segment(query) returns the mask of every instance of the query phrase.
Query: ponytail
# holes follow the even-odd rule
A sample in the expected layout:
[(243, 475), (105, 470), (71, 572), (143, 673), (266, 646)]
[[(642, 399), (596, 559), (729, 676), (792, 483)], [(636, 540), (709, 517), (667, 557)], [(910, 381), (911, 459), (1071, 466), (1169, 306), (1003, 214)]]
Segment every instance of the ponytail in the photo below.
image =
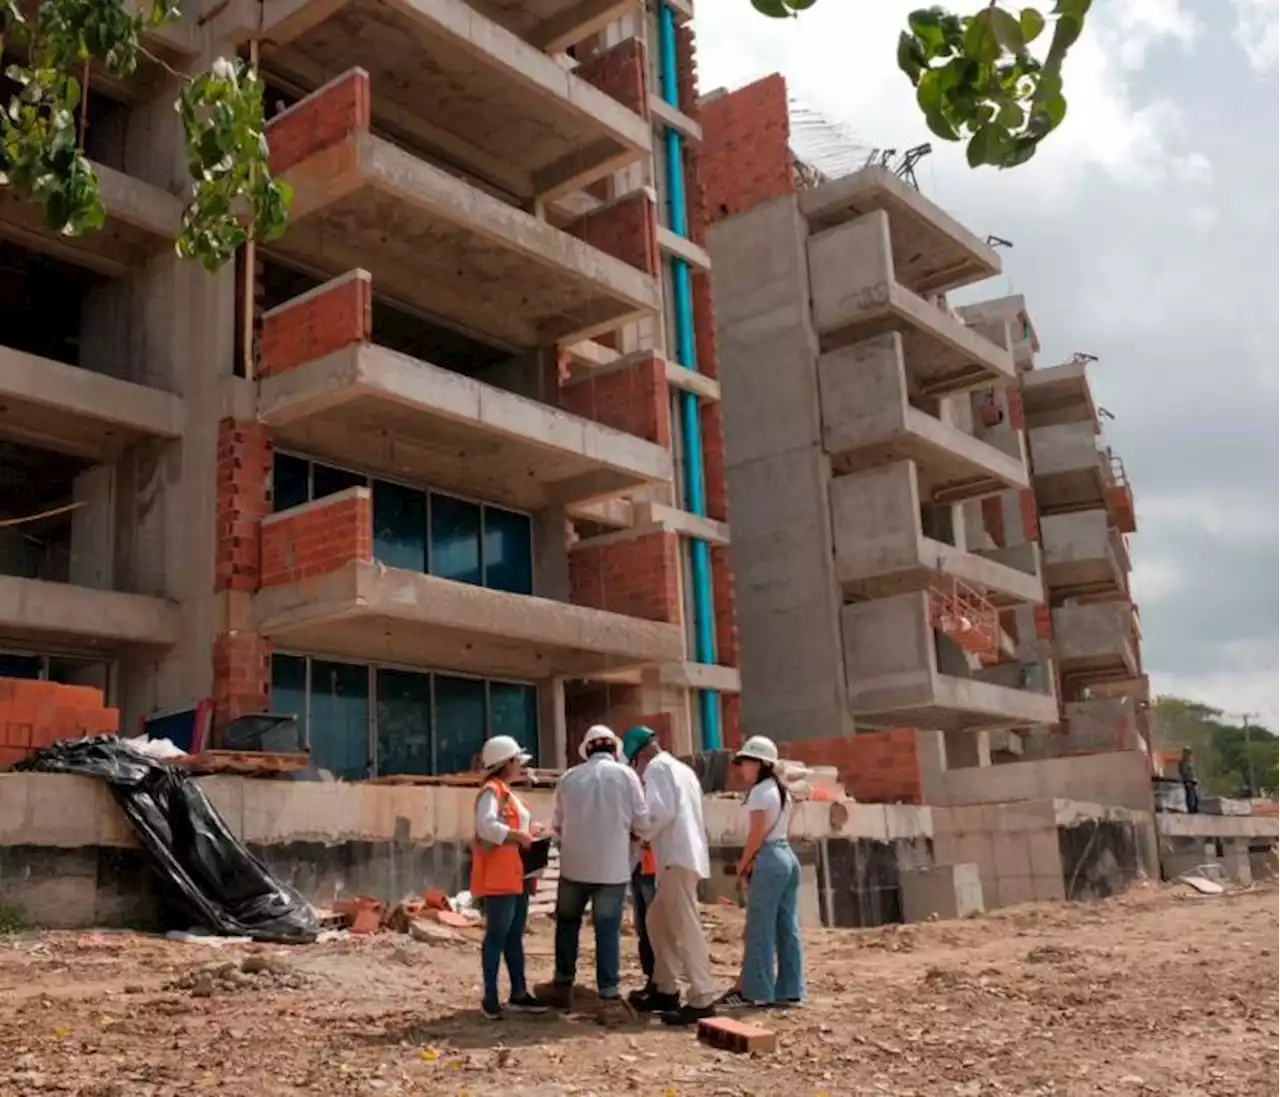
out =
[(767, 780), (772, 779), (777, 787), (780, 797), (780, 802), (783, 807), (787, 804), (789, 795), (786, 787), (777, 771), (777, 766), (771, 763), (761, 762), (756, 784), (760, 784)]

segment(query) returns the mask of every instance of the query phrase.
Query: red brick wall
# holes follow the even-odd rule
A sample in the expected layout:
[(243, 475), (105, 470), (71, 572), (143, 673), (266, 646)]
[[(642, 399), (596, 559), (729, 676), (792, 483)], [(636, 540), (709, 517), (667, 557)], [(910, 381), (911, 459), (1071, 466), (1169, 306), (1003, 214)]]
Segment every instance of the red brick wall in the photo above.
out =
[(664, 361), (653, 354), (627, 367), (592, 376), (561, 388), (559, 405), (569, 412), (655, 443), (667, 449), (671, 448), (671, 405)]
[(256, 422), (238, 422), (229, 418), (219, 422), (216, 482), (217, 494), (217, 538), (215, 562), (215, 591), (254, 591), (258, 589), (260, 572), (259, 521), (270, 512), (270, 491), (272, 468), (272, 449), (266, 428)]
[(372, 503), (367, 489), (350, 489), (327, 499), (307, 504), (280, 514), (262, 526), (261, 547), (262, 565), (261, 584), (262, 588), (300, 581), (332, 572), (353, 561), (371, 561), (373, 556)]
[(741, 716), (740, 697), (736, 694), (722, 694), (721, 699), (722, 723), (722, 736), (724, 748), (735, 749), (741, 747), (743, 740), (741, 725)]
[(224, 633), (215, 637), (213, 652), (214, 685), (213, 692), (215, 731), (224, 727), (229, 721), (244, 715), (267, 711), (269, 707), (271, 648), (264, 638), (252, 633)]
[(722, 407), (719, 403), (702, 402), (699, 409), (700, 429), (702, 442), (705, 491), (705, 503), (708, 516), (720, 521), (729, 521), (726, 469), (726, 457)]
[(1023, 535), (1026, 543), (1040, 543), (1040, 532), (1038, 520), (1038, 510), (1033, 489), (1026, 489), (1019, 493), (1019, 505)]
[(576, 76), (600, 90), (646, 120), (650, 117), (646, 81), (646, 60), (644, 44), (640, 39), (632, 37), (606, 50), (595, 54), (578, 65), (573, 71)]
[(646, 192), (637, 191), (599, 210), (588, 213), (566, 227), (565, 231), (592, 246), (655, 277), (659, 269), (659, 249), (657, 239), (656, 205)]
[(1004, 503), (1002, 495), (984, 497), (981, 501), (980, 506), (982, 519), (985, 530), (997, 547), (1005, 547), (1007, 543), (1004, 516)]
[(1006, 392), (1010, 426), (1015, 430), (1022, 431), (1025, 427), (1025, 415), (1020, 386), (1016, 384), (1007, 387)]
[(762, 203), (794, 191), (786, 84), (780, 75), (775, 74), (704, 104), (700, 113), (704, 139), (700, 155), (699, 172), (711, 221), (746, 211)]
[(570, 554), (571, 601), (575, 604), (660, 622), (679, 623), (681, 616), (677, 535), (666, 531), (657, 531), (599, 546), (577, 547)]
[(641, 712), (639, 687), (622, 684), (569, 681), (565, 685), (566, 727), (568, 763), (572, 764), (578, 760), (577, 749), (583, 735), (589, 727), (595, 724), (604, 724), (615, 729), (626, 729), (638, 720)]
[(872, 732), (860, 732), (852, 736), (780, 744), (784, 757), (816, 766), (835, 766), (846, 792), (861, 802), (919, 804), (924, 802), (917, 744), (917, 731), (911, 727)]
[(734, 590), (728, 549), (722, 546), (714, 546), (710, 548), (715, 619), (717, 661), (719, 665), (734, 667), (739, 665), (739, 643)]
[(118, 732), (120, 728), (119, 710), (105, 707), (102, 691), (90, 686), (67, 685), (46, 681), (0, 678), (0, 770), (4, 770), (21, 761), (34, 751), (48, 747), (62, 740)]
[(269, 152), (269, 166), (272, 173), (282, 173), (358, 130), (368, 130), (370, 123), (370, 97), (368, 76), (363, 70), (353, 69), (270, 121), (266, 130)]
[(363, 272), (353, 272), (326, 283), (310, 293), (272, 310), (263, 317), (259, 371), (262, 377), (272, 376), (312, 361), (352, 343), (368, 341), (372, 334), (372, 302), (371, 279)]

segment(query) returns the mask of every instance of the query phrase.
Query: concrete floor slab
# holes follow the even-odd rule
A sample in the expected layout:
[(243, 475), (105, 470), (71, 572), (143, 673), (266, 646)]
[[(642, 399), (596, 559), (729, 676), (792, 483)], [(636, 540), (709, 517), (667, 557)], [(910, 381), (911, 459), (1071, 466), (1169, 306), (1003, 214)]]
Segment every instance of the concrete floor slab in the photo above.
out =
[(1053, 610), (1054, 651), (1063, 679), (1133, 679), (1139, 672), (1136, 620), (1132, 604), (1125, 600), (1059, 606)]
[(181, 436), (186, 413), (183, 400), (175, 395), (5, 347), (0, 347), (0, 437), (96, 461), (112, 461), (125, 449), (146, 437), (176, 438)]
[(177, 642), (180, 623), (179, 605), (159, 598), (52, 582), (0, 575), (0, 638), (6, 645), (29, 646), (41, 650), (54, 643), (57, 650), (93, 652), (124, 646), (169, 646)]
[(1098, 429), (1098, 417), (1087, 375), (1085, 362), (1067, 362), (1060, 365), (1026, 371), (1021, 376), (1021, 393), (1026, 424), (1029, 429), (1079, 422), (1091, 423)]
[(263, 50), (264, 71), (301, 90), (319, 88), (356, 65), (368, 71), (371, 81), (373, 126), (411, 147), (427, 150), (519, 200), (551, 199), (595, 182), (648, 154), (653, 137), (647, 121), (605, 93), (572, 74), (544, 52), (495, 24), (462, 0), (277, 0), (267, 11)]
[(676, 661), (683, 657), (684, 637), (680, 627), (540, 598), (508, 593), (375, 564), (352, 563), (326, 576), (267, 589), (254, 596), (253, 614), (257, 630), (280, 649), (527, 680), (561, 676), (582, 678), (623, 668)]
[(529, 349), (563, 339), (585, 338), (660, 308), (660, 291), (655, 278), (477, 189), (391, 143), (366, 132), (352, 132), (284, 174), (296, 193), (289, 232), (266, 251), (309, 270), (331, 276), (361, 267), (368, 270), (387, 298), (419, 311), (450, 317), (452, 322), (514, 348)]
[(1123, 536), (1111, 527), (1106, 510), (1099, 509), (1042, 517), (1040, 524), (1044, 554), (1044, 566), (1046, 583), (1055, 599), (1121, 595), (1128, 592), (1129, 554)]
[(1106, 505), (1109, 479), (1105, 456), (1098, 451), (1093, 431), (1088, 424), (1076, 422), (1030, 429), (1028, 435), (1032, 465), (1032, 483), (1041, 516), (1100, 508)]
[(919, 294), (938, 293), (1000, 274), (1002, 267), (999, 254), (939, 207), (882, 167), (869, 167), (803, 192), (800, 197), (800, 210), (816, 233), (879, 209), (888, 215), (898, 278), (903, 286)]
[(354, 344), (321, 359), (264, 379), (260, 384), (259, 416), (272, 430), (275, 441), (321, 458), (326, 457), (521, 509), (534, 510), (549, 505), (595, 501), (650, 484), (669, 482), (674, 474), (671, 454), (660, 446), (550, 406), (372, 344)]
[(101, 198), (107, 214), (106, 222), (101, 229), (76, 237), (65, 236), (49, 230), (44, 224), (40, 207), (17, 197), (11, 188), (0, 188), (0, 236), (19, 245), (87, 268), (110, 277), (117, 277), (142, 264), (147, 258), (171, 247), (181, 228), (182, 201), (166, 191), (97, 163), (90, 163), (98, 179)]

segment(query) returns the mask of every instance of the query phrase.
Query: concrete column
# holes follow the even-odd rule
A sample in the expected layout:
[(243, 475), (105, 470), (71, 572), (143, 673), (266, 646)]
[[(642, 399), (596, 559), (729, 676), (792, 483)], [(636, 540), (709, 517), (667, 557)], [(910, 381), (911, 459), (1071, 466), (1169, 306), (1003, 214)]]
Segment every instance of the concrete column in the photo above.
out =
[(991, 766), (989, 735), (987, 731), (958, 730), (944, 732), (947, 769), (955, 769)]
[(90, 468), (76, 477), (73, 484), (73, 500), (78, 506), (72, 514), (71, 549), (68, 579), (72, 584), (103, 590), (112, 589), (114, 578), (114, 559), (116, 524), (116, 478), (114, 466), (104, 465)]
[(541, 766), (549, 768), (559, 768), (568, 764), (568, 750), (564, 679), (556, 677), (540, 682), (538, 686), (539, 714), (539, 746)]
[(534, 553), (533, 570), (534, 592), (537, 596), (566, 603), (571, 600), (569, 572), (569, 557), (567, 539), (567, 515), (565, 509), (559, 506), (546, 508), (533, 515), (533, 537)]
[(1253, 883), (1252, 869), (1249, 854), (1249, 842), (1245, 839), (1234, 839), (1224, 843), (1222, 863), (1226, 876), (1236, 883), (1247, 887)]

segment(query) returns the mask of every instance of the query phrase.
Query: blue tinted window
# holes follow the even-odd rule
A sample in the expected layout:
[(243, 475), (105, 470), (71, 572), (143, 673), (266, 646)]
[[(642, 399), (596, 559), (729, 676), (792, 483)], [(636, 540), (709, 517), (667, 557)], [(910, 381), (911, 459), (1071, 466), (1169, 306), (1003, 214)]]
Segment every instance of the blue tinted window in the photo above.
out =
[(520, 743), (536, 762), (538, 755), (538, 707), (536, 687), (524, 684), (492, 681), (488, 684), (489, 694), (489, 735), (510, 735)]
[(271, 666), (271, 689), (269, 707), (271, 714), (292, 715), (297, 718), (302, 740), (307, 743), (306, 658), (287, 655), (273, 655)]
[(486, 738), (486, 707), (485, 684), (482, 680), (436, 675), (434, 679), (436, 751), (436, 773), (464, 772), (471, 769), (472, 760), (478, 755)]
[(309, 479), (310, 461), (287, 454), (276, 453), (274, 457), (272, 502), (274, 511), (282, 511), (309, 501)]
[(351, 780), (366, 777), (368, 767), (369, 710), (368, 699), (368, 667), (313, 659), (311, 667), (312, 686), (309, 742), (312, 758), (319, 767), (330, 771), (334, 776)]
[(379, 775), (398, 774), (427, 774), (432, 772), (430, 701), (430, 679), (428, 675), (390, 669), (378, 669), (377, 674), (377, 771)]
[(533, 594), (531, 527), (529, 516), (486, 505), (484, 509), (484, 586), (494, 589), (521, 594)]
[(480, 507), (476, 504), (433, 493), (430, 501), (431, 573), (440, 577), (478, 585), (482, 582), (481, 566)]
[(340, 492), (356, 486), (367, 486), (369, 477), (359, 473), (318, 463), (313, 463), (313, 476), (312, 499), (320, 499)]
[(425, 492), (382, 481), (375, 481), (373, 487), (374, 557), (386, 566), (421, 572), (426, 571), (426, 523), (427, 505)]

